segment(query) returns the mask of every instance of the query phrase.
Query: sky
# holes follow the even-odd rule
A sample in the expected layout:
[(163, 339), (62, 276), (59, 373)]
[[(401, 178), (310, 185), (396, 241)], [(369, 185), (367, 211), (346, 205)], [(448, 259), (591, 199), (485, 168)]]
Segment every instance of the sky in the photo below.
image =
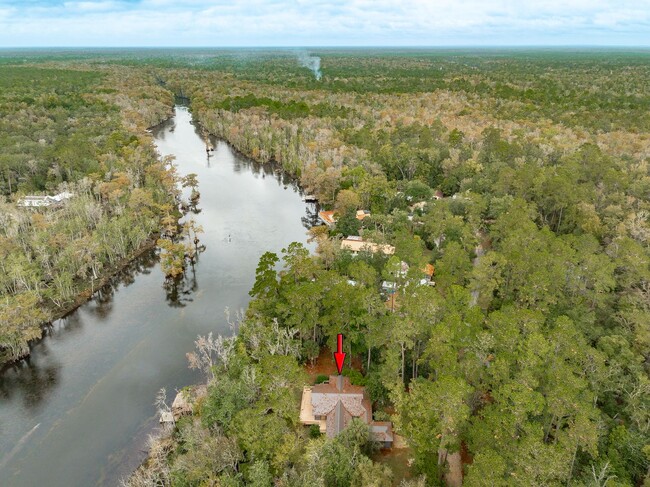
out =
[(82, 47), (175, 46), (183, 47), (290, 46), (549, 46), (589, 45), (604, 46), (650, 46), (650, 0), (292, 0), (108, 0), (90, 1), (40, 0), (0, 0), (0, 47)]

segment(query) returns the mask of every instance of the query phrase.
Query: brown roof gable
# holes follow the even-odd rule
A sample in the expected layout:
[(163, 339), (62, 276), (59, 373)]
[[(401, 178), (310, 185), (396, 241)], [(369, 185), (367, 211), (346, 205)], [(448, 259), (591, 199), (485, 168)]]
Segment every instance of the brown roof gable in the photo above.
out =
[(325, 223), (329, 226), (335, 225), (336, 221), (335, 212), (333, 211), (319, 211), (318, 215), (324, 223)]
[(346, 394), (363, 394), (365, 389), (364, 387), (360, 386), (352, 385), (349, 378), (345, 376), (332, 375), (329, 378), (328, 382), (326, 382), (312, 386), (312, 393), (323, 393), (340, 392)]

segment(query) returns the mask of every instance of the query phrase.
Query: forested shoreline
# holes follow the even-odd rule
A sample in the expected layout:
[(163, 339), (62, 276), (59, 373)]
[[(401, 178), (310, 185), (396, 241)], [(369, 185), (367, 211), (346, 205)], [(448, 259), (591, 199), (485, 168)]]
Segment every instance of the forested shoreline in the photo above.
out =
[[(76, 67), (110, 74), (116, 93), (96, 93), (135, 118), (137, 99), (152, 96), (168, 108), (171, 92), (190, 97), (192, 114), (201, 126), (255, 161), (276, 162), (336, 217), (336, 224), (311, 228), (319, 251), (313, 256), (300, 244), (288, 244), (281, 256), (269, 252), (261, 257), (248, 311), (233, 324), (233, 337), (200, 337), (189, 364), (206, 372), (206, 394), (194, 399), (193, 415), (178, 421), (170, 436), (155, 444), (149, 463), (130, 480), (130, 485), (380, 486), (453, 484), (451, 459), (462, 457), (461, 483), (471, 486), (518, 485), (639, 486), (649, 482), (650, 422), (650, 54), (642, 52), (616, 56), (601, 52), (403, 52), (323, 50), (309, 55), (319, 56), (322, 77), (302, 65), (292, 51), (244, 56), (228, 52), (205, 56), (103, 59), (100, 68), (81, 60)], [(172, 216), (168, 199), (179, 181), (168, 164), (149, 159), (148, 142), (126, 136), (83, 159), (95, 168), (49, 175), (59, 159), (46, 153), (34, 169), (26, 156), (1, 154), (3, 192), (16, 193), (13, 171), (20, 171), (23, 191), (55, 189), (62, 183), (75, 184), (65, 223), (101, 214), (92, 226), (99, 254), (110, 265), (116, 237), (128, 249)], [(344, 372), (369, 390), (378, 419), (390, 419), (408, 444), (412, 462), (400, 475), (376, 456), (366, 428), (355, 427), (334, 439), (323, 438), (298, 423), (299, 392), (307, 382), (303, 370), (327, 345), (332, 349), (337, 333), (345, 333), (347, 353), (358, 365)], [(64, 298), (72, 281), (57, 281), (66, 251), (42, 258), (54, 222), (30, 217), (3, 226), (3, 298), (22, 323), (37, 302)], [(393, 256), (361, 251), (356, 257), (341, 248), (341, 239), (351, 235), (396, 248)], [(72, 275), (87, 279), (95, 271), (81, 259)], [(420, 285), (427, 265), (433, 265), (435, 286)], [(15, 114), (30, 100), (10, 100)], [(26, 321), (7, 340), (32, 329)], [(131, 121), (131, 129), (148, 125)], [(74, 240), (86, 250), (88, 241)], [(36, 122), (27, 116), (24, 127)]]
[[(159, 123), (170, 115), (173, 104), (172, 94), (156, 85), (154, 80), (135, 72), (113, 69), (93, 70), (86, 67), (59, 67), (55, 62), (53, 67), (2, 67), (0, 82), (3, 86), (0, 108), (2, 115), (2, 152), (0, 156), (1, 225), (0, 242), (1, 253), (0, 364), (20, 359), (29, 353), (29, 342), (41, 337), (43, 325), (67, 313), (86, 300), (126, 263), (154, 244), (163, 217), (178, 214), (176, 178), (169, 161), (159, 161), (146, 128)], [(72, 194), (70, 199), (55, 207), (24, 208), (17, 205), (27, 195), (57, 194)]]

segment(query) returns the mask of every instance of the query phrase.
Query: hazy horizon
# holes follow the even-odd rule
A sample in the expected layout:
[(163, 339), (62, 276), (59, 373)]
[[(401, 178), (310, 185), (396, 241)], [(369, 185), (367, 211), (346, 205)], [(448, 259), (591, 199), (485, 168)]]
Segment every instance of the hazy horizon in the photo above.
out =
[(352, 45), (348, 46), (328, 45), (305, 45), (301, 46), (279, 45), (235, 46), (206, 45), (200, 46), (164, 45), (157, 46), (135, 45), (115, 46), (72, 45), (68, 46), (62, 45), (42, 46), (0, 46), (0, 51), (29, 51), (46, 50), (63, 51), (86, 50), (109, 51), (148, 50), (211, 50), (215, 51), (256, 50), (281, 51), (322, 50), (340, 51), (349, 50), (382, 50), (405, 51), (430, 50), (435, 51), (488, 51), (492, 50), (497, 51), (511, 50), (524, 51), (528, 50), (535, 51), (545, 50), (552, 51), (572, 50), (581, 51), (621, 51), (633, 49), (643, 51), (650, 51), (650, 45), (590, 45), (586, 44), (564, 45), (550, 45), (546, 44), (532, 45), (516, 45), (500, 44), (487, 45), (418, 45), (409, 46), (403, 45)]

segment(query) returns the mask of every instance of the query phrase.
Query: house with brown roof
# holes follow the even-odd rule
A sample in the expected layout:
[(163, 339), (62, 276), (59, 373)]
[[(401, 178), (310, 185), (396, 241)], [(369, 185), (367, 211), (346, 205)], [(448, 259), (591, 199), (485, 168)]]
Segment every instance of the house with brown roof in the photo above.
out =
[(333, 211), (320, 211), (318, 214), (319, 218), (328, 226), (330, 227), (332, 226), (336, 223), (336, 219), (334, 215), (336, 213)]
[(319, 425), (320, 433), (325, 433), (328, 437), (333, 438), (349, 425), (353, 418), (357, 418), (369, 425), (372, 437), (381, 444), (382, 448), (392, 448), (393, 438), (392, 424), (388, 422), (377, 422), (372, 420), (372, 404), (363, 387), (352, 385), (348, 377), (339, 375), (330, 377), (328, 382), (311, 386), (304, 387), (301, 404), (300, 421), (306, 425)]

